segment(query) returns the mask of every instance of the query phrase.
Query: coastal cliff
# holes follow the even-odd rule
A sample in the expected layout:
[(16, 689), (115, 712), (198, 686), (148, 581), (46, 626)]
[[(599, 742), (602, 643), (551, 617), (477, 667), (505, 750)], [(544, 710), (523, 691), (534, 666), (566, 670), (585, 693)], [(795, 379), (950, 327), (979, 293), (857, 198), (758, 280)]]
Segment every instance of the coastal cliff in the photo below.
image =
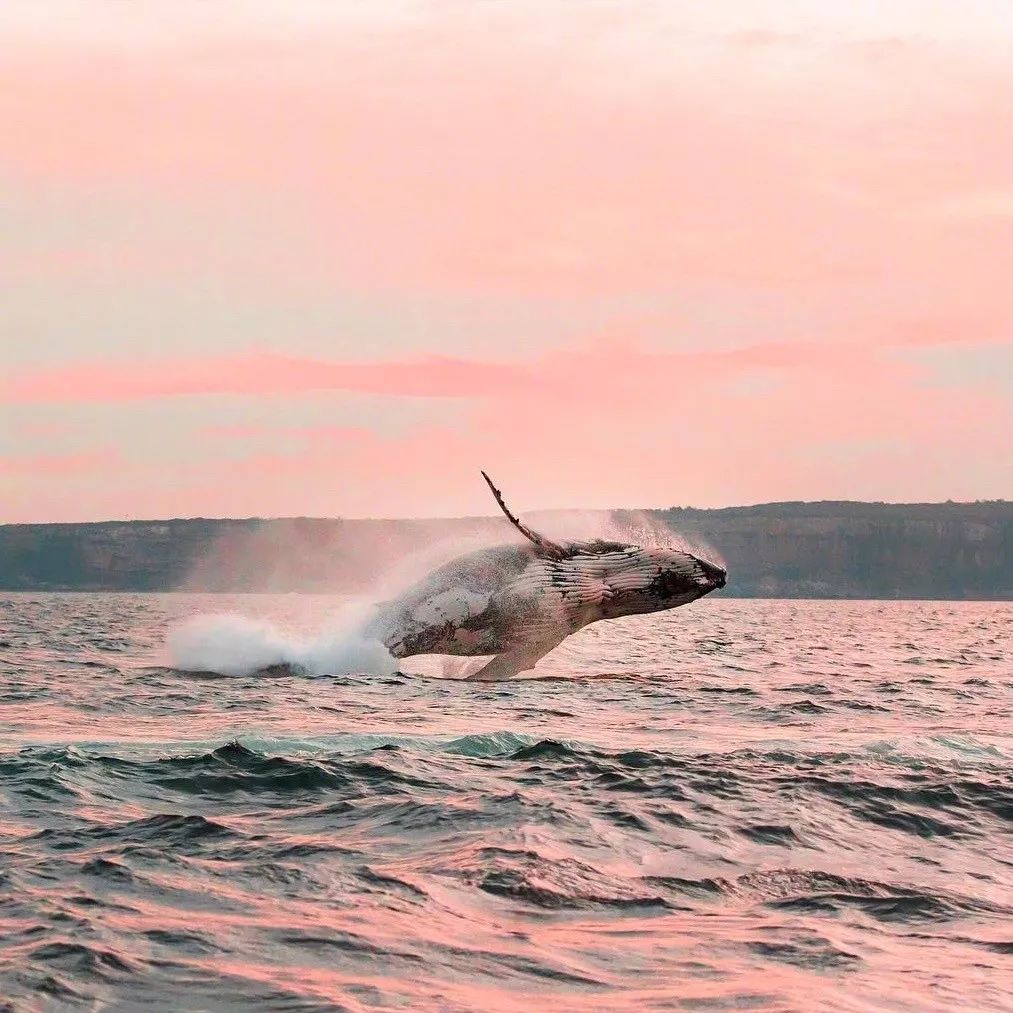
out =
[[(501, 518), (466, 518), (442, 520), (353, 520), (299, 518), (224, 520), (198, 519), (0, 526), (0, 590), (249, 591), (356, 592), (370, 585), (375, 576), (425, 548), (467, 539), (508, 540), (512, 537)], [(615, 511), (614, 522), (665, 524), (679, 540), (726, 561), (730, 576), (725, 595), (757, 597), (1013, 599), (1013, 502), (994, 501), (973, 504), (783, 503), (712, 510), (681, 508), (645, 512)], [(555, 514), (555, 528), (566, 531), (566, 514)]]

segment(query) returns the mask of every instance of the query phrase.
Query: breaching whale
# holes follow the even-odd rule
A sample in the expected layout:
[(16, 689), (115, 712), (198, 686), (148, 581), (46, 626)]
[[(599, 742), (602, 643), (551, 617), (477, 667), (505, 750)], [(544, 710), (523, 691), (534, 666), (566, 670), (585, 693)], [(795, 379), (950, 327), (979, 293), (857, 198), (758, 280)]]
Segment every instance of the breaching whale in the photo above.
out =
[(508, 678), (529, 668), (569, 636), (592, 622), (672, 609), (691, 602), (726, 584), (726, 569), (684, 551), (604, 540), (555, 542), (527, 527), (509, 510), (500, 491), (483, 470), (483, 476), (505, 516), (528, 543), (491, 547), (463, 555), (440, 567), (393, 599), (378, 605), (365, 633), (383, 642), (395, 659), (431, 654), (471, 657), (496, 655), (469, 679), (491, 681)]

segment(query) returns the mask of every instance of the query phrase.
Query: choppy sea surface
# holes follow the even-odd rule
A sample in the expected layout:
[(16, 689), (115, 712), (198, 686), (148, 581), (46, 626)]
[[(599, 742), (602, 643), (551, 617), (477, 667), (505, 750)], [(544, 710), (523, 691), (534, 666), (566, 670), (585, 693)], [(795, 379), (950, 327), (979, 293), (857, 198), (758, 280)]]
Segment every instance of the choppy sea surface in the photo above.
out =
[(164, 645), (169, 626), (188, 615), (229, 610), (274, 623), (294, 638), (318, 636), (339, 602), (322, 596), (9, 595), (0, 603), (0, 1009), (313, 1010), (646, 1010), (993, 1010), (1013, 1008), (1013, 612), (1009, 603), (735, 601), (714, 596), (674, 612), (590, 627), (548, 657), (531, 679), (503, 684), (465, 684), (416, 676), (192, 675), (170, 667)]

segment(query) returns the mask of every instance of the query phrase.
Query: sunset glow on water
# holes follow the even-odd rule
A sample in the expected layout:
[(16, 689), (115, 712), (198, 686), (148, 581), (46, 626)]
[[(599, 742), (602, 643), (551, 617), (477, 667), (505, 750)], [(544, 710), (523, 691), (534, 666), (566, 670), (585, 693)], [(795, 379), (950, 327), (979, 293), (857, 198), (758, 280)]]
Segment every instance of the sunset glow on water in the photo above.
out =
[(165, 632), (184, 617), (225, 608), (305, 642), (318, 637), (343, 602), (326, 596), (22, 595), (1, 596), (0, 719), (1, 993), (46, 1008), (92, 1007), (349, 1009), (405, 1006), (446, 1009), (826, 1008), (835, 1010), (1005, 1008), (1013, 886), (1003, 841), (1011, 814), (1011, 609), (1004, 603), (708, 601), (660, 616), (599, 624), (574, 637), (525, 680), (490, 687), (398, 675), (201, 677), (166, 668)]

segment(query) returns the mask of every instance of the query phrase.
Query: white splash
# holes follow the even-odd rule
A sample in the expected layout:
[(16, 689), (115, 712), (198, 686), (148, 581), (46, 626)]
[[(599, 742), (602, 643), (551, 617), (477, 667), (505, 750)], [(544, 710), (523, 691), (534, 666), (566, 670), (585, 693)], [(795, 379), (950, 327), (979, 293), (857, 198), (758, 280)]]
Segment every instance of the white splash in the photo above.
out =
[(245, 676), (275, 665), (289, 665), (311, 675), (330, 675), (354, 672), (385, 675), (395, 672), (398, 666), (383, 644), (363, 637), (352, 627), (345, 626), (308, 639), (292, 637), (268, 623), (234, 614), (212, 614), (193, 617), (180, 623), (169, 632), (167, 645), (172, 666), (183, 671), (210, 672), (231, 676)]

